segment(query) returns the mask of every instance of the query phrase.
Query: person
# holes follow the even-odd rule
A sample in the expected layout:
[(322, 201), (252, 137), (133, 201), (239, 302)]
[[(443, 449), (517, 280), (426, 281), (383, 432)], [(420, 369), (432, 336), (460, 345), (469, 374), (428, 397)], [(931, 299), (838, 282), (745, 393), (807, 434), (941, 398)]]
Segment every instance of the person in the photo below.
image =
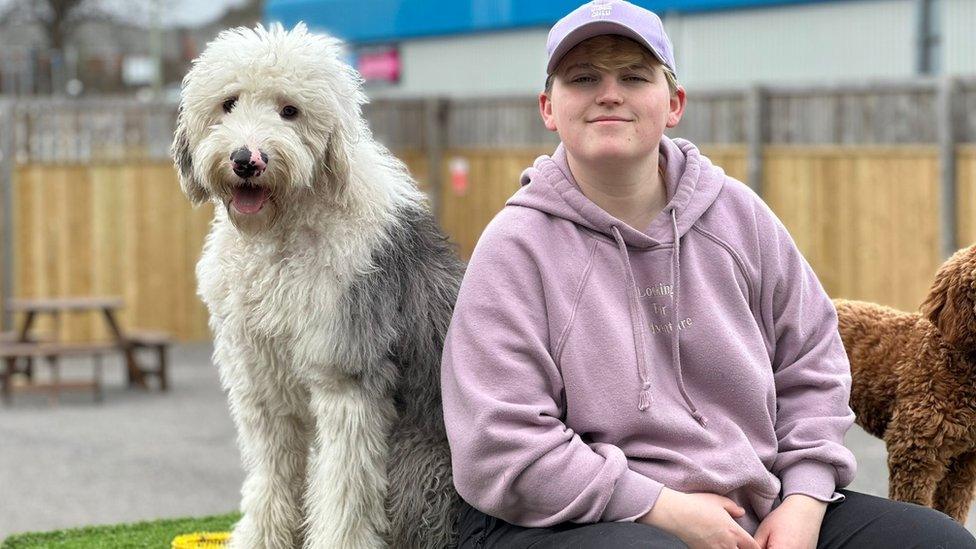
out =
[(445, 342), (442, 361), (442, 394), (455, 486), (466, 503), (459, 519), (460, 547), (895, 547), (976, 547), (976, 542), (963, 528), (936, 510), (843, 490), (855, 477), (855, 458), (842, 442), (855, 417), (849, 407), (850, 369), (838, 332), (835, 308), (780, 221), (755, 193), (711, 163), (691, 142), (662, 135), (681, 121), (687, 94), (677, 82), (673, 48), (657, 14), (621, 0), (598, 0), (581, 6), (556, 23), (549, 32), (546, 87), (538, 98), (542, 120), (562, 141), (551, 156), (542, 156), (521, 176), (522, 187), (485, 229), (467, 267)]

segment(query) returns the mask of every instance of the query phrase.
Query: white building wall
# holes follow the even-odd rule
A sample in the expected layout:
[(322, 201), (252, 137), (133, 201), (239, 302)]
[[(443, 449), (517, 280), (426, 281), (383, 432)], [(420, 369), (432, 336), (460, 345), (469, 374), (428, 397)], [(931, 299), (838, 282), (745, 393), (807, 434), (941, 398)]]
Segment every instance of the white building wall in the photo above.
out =
[(943, 35), (942, 55), (944, 71), (949, 74), (957, 74), (976, 75), (976, 0), (942, 0), (940, 23)]
[(780, 81), (799, 82), (858, 79), (868, 77), (902, 77), (915, 74), (916, 6), (915, 0), (863, 0), (700, 14), (665, 17), (665, 25), (674, 45), (679, 78), (686, 86), (695, 88), (739, 86), (755, 81), (774, 82)]
[(395, 87), (370, 87), (369, 92), (372, 97), (391, 97), (441, 95), (455, 97), (535, 94), (543, 90), (545, 79), (547, 29), (528, 29), (482, 34), (406, 41), (400, 44), (400, 56), (402, 64), (401, 82)]

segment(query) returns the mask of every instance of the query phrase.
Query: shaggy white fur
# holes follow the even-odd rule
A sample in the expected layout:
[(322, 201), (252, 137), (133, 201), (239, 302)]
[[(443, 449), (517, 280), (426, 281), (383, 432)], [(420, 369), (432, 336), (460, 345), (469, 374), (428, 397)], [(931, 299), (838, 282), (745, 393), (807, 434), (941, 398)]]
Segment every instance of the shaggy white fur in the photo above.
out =
[[(402, 211), (425, 211), (424, 198), (402, 165), (371, 137), (360, 112), (365, 100), (358, 74), (341, 61), (341, 44), (330, 37), (312, 34), (301, 24), (289, 31), (279, 26), (224, 30), (195, 61), (185, 79), (173, 151), (184, 191), (193, 202), (213, 201), (217, 210), (197, 268), (199, 293), (209, 309), (215, 344), (214, 359), (227, 392), (247, 475), (242, 492), (242, 521), (233, 529), (232, 548), (365, 548), (386, 546), (390, 525), (386, 510), (388, 438), (398, 417), (392, 396), (398, 368), (384, 352), (393, 343), (381, 341), (373, 354), (349, 312), (350, 289), (376, 270), (376, 256), (406, 224)], [(267, 158), (250, 166), (235, 165), (234, 152), (243, 148), (252, 159)]]

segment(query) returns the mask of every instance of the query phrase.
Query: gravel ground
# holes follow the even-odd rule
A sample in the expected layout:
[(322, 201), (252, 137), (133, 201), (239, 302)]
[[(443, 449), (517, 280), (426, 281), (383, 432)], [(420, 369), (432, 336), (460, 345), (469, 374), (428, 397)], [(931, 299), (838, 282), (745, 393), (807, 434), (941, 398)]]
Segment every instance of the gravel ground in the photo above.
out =
[[(90, 392), (66, 393), (57, 407), (50, 407), (44, 395), (17, 395), (12, 407), (0, 407), (0, 540), (13, 533), (167, 518), (220, 514), (235, 510), (239, 503), (239, 489), (243, 478), (234, 430), (215, 369), (210, 362), (211, 344), (178, 345), (171, 350), (170, 392), (129, 390), (124, 388), (122, 360), (105, 359), (105, 396), (103, 403), (94, 403)], [(885, 497), (887, 490), (886, 452), (883, 443), (854, 426), (845, 441), (858, 458), (859, 470), (851, 489)], [(91, 364), (83, 360), (65, 363), (64, 378), (90, 376)], [(976, 534), (976, 506), (967, 521), (967, 528)]]

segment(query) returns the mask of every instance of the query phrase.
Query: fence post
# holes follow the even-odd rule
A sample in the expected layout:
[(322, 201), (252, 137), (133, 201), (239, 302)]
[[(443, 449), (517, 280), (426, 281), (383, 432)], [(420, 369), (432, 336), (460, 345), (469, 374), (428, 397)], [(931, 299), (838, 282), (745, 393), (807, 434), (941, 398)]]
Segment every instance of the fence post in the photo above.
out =
[(936, 103), (937, 121), (937, 136), (939, 151), (940, 211), (940, 249), (942, 260), (953, 254), (957, 248), (957, 228), (958, 230), (956, 203), (957, 199), (956, 192), (956, 148), (958, 136), (956, 120), (957, 104), (959, 100), (958, 83), (956, 79), (947, 76), (939, 80)]
[(12, 100), (0, 99), (0, 324), (5, 330), (12, 327), (11, 315), (6, 306), (7, 300), (11, 297), (14, 266), (12, 243), (13, 222), (12, 218), (13, 184), (12, 178), (14, 165), (16, 161), (16, 152), (14, 148), (15, 120)]
[(748, 147), (747, 160), (747, 183), (757, 194), (762, 195), (763, 168), (763, 147), (767, 139), (765, 134), (766, 122), (766, 94), (761, 86), (756, 85), (748, 89), (746, 97), (746, 135)]
[(425, 115), (425, 145), (427, 156), (428, 169), (429, 201), (433, 217), (439, 224), (441, 219), (441, 193), (443, 185), (442, 171), (444, 145), (446, 140), (446, 134), (447, 100), (440, 98), (430, 98), (425, 101), (424, 111)]

